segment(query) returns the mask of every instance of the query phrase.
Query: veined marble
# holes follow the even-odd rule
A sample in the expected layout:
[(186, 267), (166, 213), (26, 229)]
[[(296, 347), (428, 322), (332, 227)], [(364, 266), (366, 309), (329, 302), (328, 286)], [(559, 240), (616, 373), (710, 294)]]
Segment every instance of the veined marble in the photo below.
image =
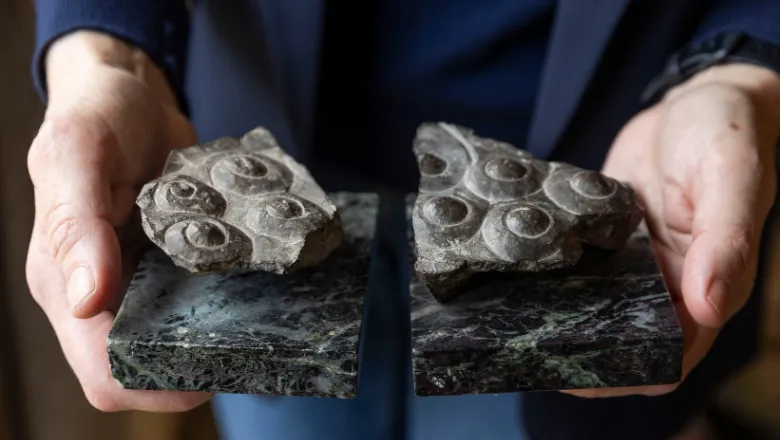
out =
[(357, 391), (358, 351), (371, 251), (379, 200), (376, 194), (335, 193), (329, 196), (340, 212), (344, 238), (342, 244), (322, 264), (285, 275), (262, 272), (233, 271), (196, 275), (176, 266), (160, 249), (153, 249), (145, 256), (132, 280), (108, 340), (109, 359), (112, 375), (127, 389), (197, 391), (275, 395), (298, 395), (346, 398), (354, 397)]
[(571, 269), (537, 274), (485, 274), (472, 285), (466, 293), (443, 304), (437, 301), (426, 286), (412, 273), (410, 288), (412, 351), (415, 392), (421, 396), (495, 393), (649, 385), (674, 383), (681, 379), (683, 344), (682, 332), (670, 297), (656, 263), (645, 228), (641, 227), (630, 238), (625, 248), (611, 256), (586, 254), (578, 266)]

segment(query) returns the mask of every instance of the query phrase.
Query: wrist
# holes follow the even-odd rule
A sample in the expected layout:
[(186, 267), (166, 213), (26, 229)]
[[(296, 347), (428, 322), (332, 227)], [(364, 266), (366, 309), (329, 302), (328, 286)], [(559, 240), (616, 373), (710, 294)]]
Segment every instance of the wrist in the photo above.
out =
[(46, 54), (45, 65), (47, 87), (50, 101), (56, 101), (60, 95), (72, 91), (78, 81), (88, 82), (92, 80), (91, 72), (101, 68), (112, 68), (134, 76), (151, 89), (152, 93), (163, 102), (176, 105), (175, 95), (164, 73), (145, 52), (117, 38), (98, 32), (82, 30), (65, 35), (53, 43)]
[(768, 68), (745, 63), (732, 63), (710, 67), (696, 74), (683, 83), (671, 89), (664, 97), (663, 101), (669, 101), (686, 92), (707, 87), (725, 87), (741, 92), (750, 99), (756, 110), (757, 123), (777, 133), (771, 136), (780, 136), (780, 74)]
[(701, 85), (714, 84), (730, 85), (741, 89), (751, 94), (764, 95), (768, 95), (775, 98), (780, 97), (780, 74), (765, 67), (744, 63), (734, 63), (714, 66), (700, 72), (681, 85), (681, 88), (694, 87)]

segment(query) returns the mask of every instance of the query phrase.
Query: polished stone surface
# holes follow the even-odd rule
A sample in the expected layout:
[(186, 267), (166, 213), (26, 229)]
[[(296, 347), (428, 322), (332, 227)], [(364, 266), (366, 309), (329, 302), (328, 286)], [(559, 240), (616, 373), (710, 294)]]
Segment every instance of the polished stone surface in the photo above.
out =
[(339, 210), (344, 233), (343, 243), (320, 265), (284, 275), (255, 271), (234, 271), (196, 275), (178, 267), (158, 248), (146, 254), (132, 280), (108, 340), (109, 359), (112, 375), (127, 389), (200, 391), (276, 395), (298, 395), (349, 398), (357, 393), (358, 347), (362, 324), (364, 296), (367, 288), (371, 248), (378, 208), (378, 197), (374, 194), (335, 193), (329, 195)]
[(460, 293), (464, 284), (471, 277), (484, 272), (538, 272), (574, 266), (581, 257), (584, 243), (594, 247), (612, 250), (621, 250), (644, 216), (635, 193), (630, 187), (596, 171), (582, 169), (568, 164), (534, 159), (528, 152), (496, 140), (479, 137), (470, 129), (444, 123), (426, 123), (419, 126), (413, 147), (421, 177), (412, 219), (418, 258), (415, 264), (416, 273), (438, 300), (445, 301)]
[(270, 132), (260, 126), (239, 139), (227, 137), (171, 152), (161, 176), (143, 186), (136, 201), (140, 209), (143, 228), (148, 237), (178, 265), (192, 272), (219, 271), (236, 268), (260, 270), (281, 274), (316, 265), (328, 256), (341, 242), (342, 234), (337, 209), (305, 167), (284, 152)]
[[(437, 301), (426, 286), (413, 273), (410, 285), (412, 349), (415, 391), (420, 396), (494, 393), (649, 385), (674, 383), (680, 379), (683, 348), (682, 334), (673, 305), (655, 262), (646, 231), (643, 224), (629, 240), (624, 249), (608, 257), (601, 251), (587, 250), (576, 267), (539, 274), (485, 274), (472, 280), (466, 292), (444, 304)], [(407, 212), (411, 216), (411, 202)]]

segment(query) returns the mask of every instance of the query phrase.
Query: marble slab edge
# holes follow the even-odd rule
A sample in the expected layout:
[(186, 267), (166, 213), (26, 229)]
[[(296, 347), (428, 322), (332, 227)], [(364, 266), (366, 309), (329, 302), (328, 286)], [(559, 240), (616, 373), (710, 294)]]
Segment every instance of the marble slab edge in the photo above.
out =
[(282, 276), (263, 272), (235, 271), (196, 275), (178, 267), (160, 250), (155, 248), (145, 255), (132, 279), (108, 339), (108, 352), (112, 376), (126, 389), (194, 391), (206, 392), (351, 398), (357, 394), (359, 348), (373, 239), (379, 204), (379, 195), (371, 193), (332, 193), (328, 196), (339, 209), (344, 235), (343, 243), (320, 265)]
[[(681, 380), (683, 345), (682, 332), (672, 301), (656, 263), (645, 227), (640, 227), (623, 250), (609, 257), (598, 254), (587, 254), (576, 268), (535, 275), (511, 274), (485, 274), (460, 297), (443, 304), (438, 302), (413, 271), (414, 255), (413, 231), (409, 225), (410, 255), (410, 286), (412, 358), (415, 393), (419, 396), (478, 394), (673, 384)], [(413, 197), (407, 198), (407, 217), (411, 212)]]

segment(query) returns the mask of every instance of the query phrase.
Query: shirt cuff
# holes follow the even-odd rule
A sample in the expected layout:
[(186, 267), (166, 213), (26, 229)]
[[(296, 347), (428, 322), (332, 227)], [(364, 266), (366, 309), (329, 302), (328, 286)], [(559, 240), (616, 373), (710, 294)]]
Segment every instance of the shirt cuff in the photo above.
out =
[(32, 63), (32, 71), (35, 87), (43, 102), (47, 101), (45, 58), (48, 49), (53, 42), (64, 35), (79, 30), (91, 30), (108, 34), (144, 51), (151, 60), (165, 72), (178, 99), (182, 109), (186, 113), (187, 107), (183, 92), (184, 70), (189, 21), (188, 13), (184, 0), (36, 0), (36, 46)]

